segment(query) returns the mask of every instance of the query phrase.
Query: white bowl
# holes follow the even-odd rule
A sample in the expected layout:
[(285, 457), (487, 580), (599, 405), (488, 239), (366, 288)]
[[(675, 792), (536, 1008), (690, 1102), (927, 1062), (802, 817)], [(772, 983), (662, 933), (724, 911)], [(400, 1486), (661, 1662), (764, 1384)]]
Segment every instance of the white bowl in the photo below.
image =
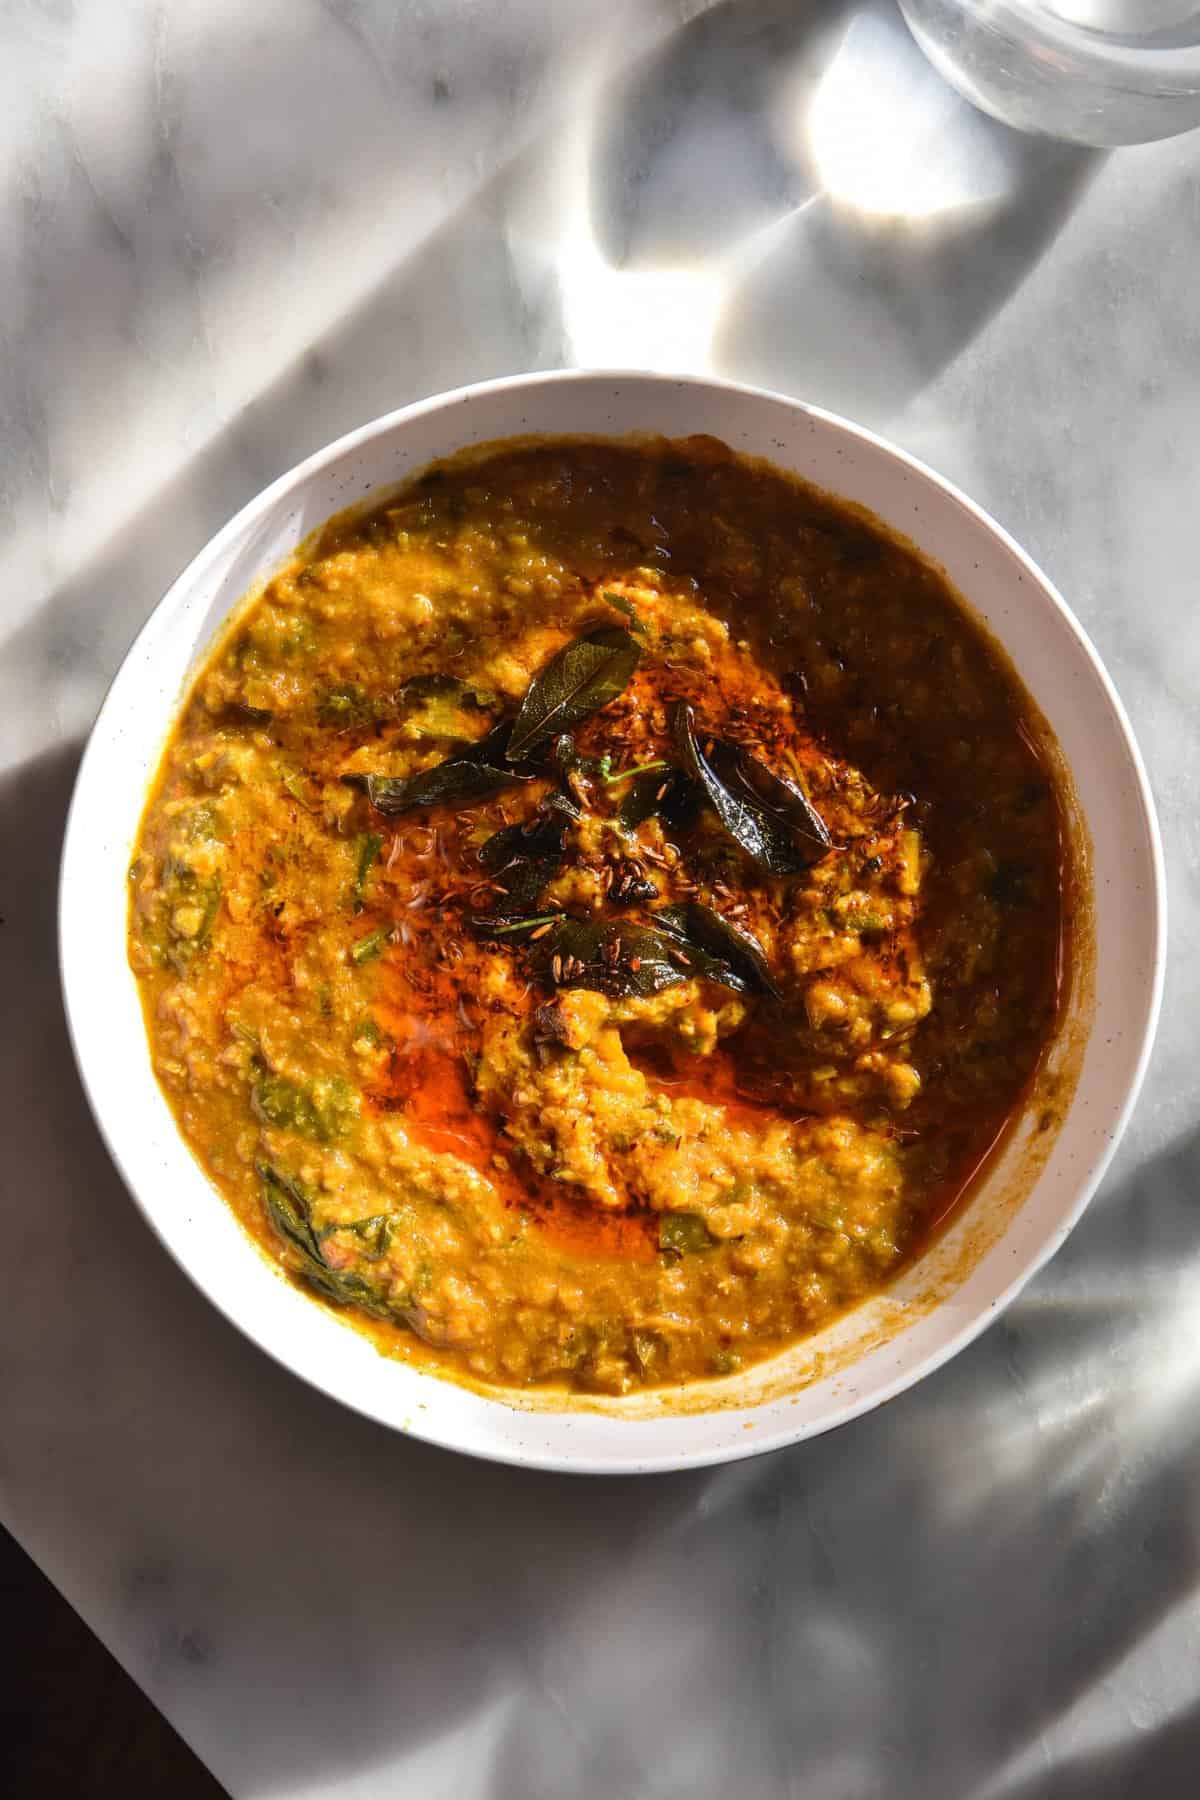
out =
[[(787, 1444), (850, 1419), (909, 1386), (974, 1338), (1064, 1240), (1106, 1168), (1140, 1086), (1159, 1007), (1165, 945), (1164, 883), (1157, 827), (1143, 766), (1120, 702), (1094, 650), (1054, 588), (1003, 530), (939, 476), (861, 428), (783, 397), (723, 383), (634, 374), (559, 373), (499, 380), (419, 403), (370, 423), (305, 461), (250, 502), (185, 570), (150, 617), (115, 679), (87, 744), (67, 825), (60, 894), (60, 950), (67, 1017), (84, 1085), (110, 1153), (153, 1229), (202, 1291), (258, 1345), (318, 1388), (381, 1422), (445, 1446), (508, 1462), (587, 1472), (634, 1472), (711, 1464)], [(219, 624), (240, 597), (325, 518), (462, 446), (522, 433), (710, 433), (869, 508), (938, 561), (1007, 651), (1052, 728), (1072, 773), (1092, 860), (1095, 942), (1057, 1058), (1078, 1065), (1078, 1083), (1064, 1126), (1052, 1139), (1024, 1123), (945, 1235), (887, 1291), (769, 1364), (686, 1394), (583, 1403), (481, 1394), (379, 1355), (368, 1340), (292, 1286), (250, 1240), (184, 1145), (152, 1071), (137, 989), (126, 958), (126, 873), (148, 786), (188, 679)]]

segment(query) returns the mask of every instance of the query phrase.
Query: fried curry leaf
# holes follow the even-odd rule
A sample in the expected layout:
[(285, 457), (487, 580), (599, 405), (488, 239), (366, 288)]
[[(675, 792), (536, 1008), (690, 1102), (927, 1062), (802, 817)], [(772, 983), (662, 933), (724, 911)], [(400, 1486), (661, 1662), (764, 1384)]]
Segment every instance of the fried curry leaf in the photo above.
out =
[(483, 867), (493, 873), (502, 870), (517, 857), (558, 857), (563, 852), (567, 821), (556, 808), (548, 807), (527, 821), (505, 827), (493, 834), (479, 847), (478, 858)]
[(400, 735), (405, 740), (462, 740), (470, 738), (470, 721), (476, 714), (494, 712), (501, 703), (495, 693), (451, 675), (432, 673), (413, 677), (402, 685), (395, 695), (395, 704), (403, 720)]
[(718, 742), (710, 760), (718, 775), (729, 789), (776, 823), (787, 835), (806, 866), (818, 861), (833, 848), (832, 838), (823, 820), (800, 787), (775, 773), (743, 747)]
[(558, 871), (559, 859), (555, 856), (545, 857), (516, 857), (495, 874), (494, 879), (503, 890), (507, 905), (519, 913), (528, 912), (537, 906), (546, 887)]
[(686, 956), (692, 960), (695, 973), (740, 992), (765, 992), (777, 998), (779, 994), (761, 945), (753, 935), (709, 906), (693, 899), (681, 904), (661, 909), (652, 914), (654, 926), (679, 942)]
[(484, 711), (494, 710), (498, 703), (496, 695), (491, 691), (444, 673), (433, 672), (411, 677), (396, 692), (396, 702), (402, 706), (421, 704), (432, 699), (451, 699), (461, 705)]
[(562, 865), (567, 828), (573, 817), (563, 796), (550, 796), (532, 820), (503, 828), (487, 839), (478, 852), (479, 860), (505, 894), (509, 911), (518, 914), (533, 912), (545, 887)]
[(689, 974), (672, 958), (672, 940), (647, 927), (611, 921), (585, 921), (565, 917), (553, 931), (537, 942), (540, 974), (557, 987), (594, 989), (617, 997), (649, 997), (687, 980)]
[(1033, 870), (1025, 864), (1014, 860), (1001, 860), (984, 885), (984, 892), (989, 899), (1002, 906), (1028, 905), (1032, 900)]
[(545, 773), (524, 760), (509, 758), (512, 721), (502, 721), (478, 740), (435, 766), (408, 777), (394, 777), (355, 773), (344, 775), (341, 781), (364, 792), (377, 811), (390, 816), (439, 804), (466, 805)]
[(833, 846), (828, 830), (801, 790), (773, 773), (742, 747), (717, 741), (709, 754), (702, 752), (695, 738), (690, 707), (681, 700), (672, 708), (671, 723), (684, 767), (703, 790), (729, 835), (768, 873), (779, 876), (800, 873), (826, 854)]
[(603, 628), (580, 637), (562, 648), (531, 682), (513, 727), (506, 755), (509, 761), (517, 760), (568, 730), (623, 693), (641, 658), (641, 648), (624, 628)]
[(659, 1215), (659, 1248), (667, 1253), (679, 1255), (704, 1251), (712, 1249), (716, 1242), (709, 1232), (701, 1215), (686, 1211), (667, 1211)]
[(387, 817), (440, 804), (468, 804), (531, 778), (528, 774), (511, 767), (497, 767), (465, 758), (448, 761), (409, 777), (394, 777), (350, 774), (342, 777), (345, 783), (363, 790), (373, 808)]
[(635, 830), (648, 819), (656, 815), (674, 829), (683, 830), (691, 823), (699, 802), (699, 792), (695, 783), (681, 769), (665, 773), (657, 771), (635, 775), (631, 780), (617, 815), (622, 826), (629, 830)]

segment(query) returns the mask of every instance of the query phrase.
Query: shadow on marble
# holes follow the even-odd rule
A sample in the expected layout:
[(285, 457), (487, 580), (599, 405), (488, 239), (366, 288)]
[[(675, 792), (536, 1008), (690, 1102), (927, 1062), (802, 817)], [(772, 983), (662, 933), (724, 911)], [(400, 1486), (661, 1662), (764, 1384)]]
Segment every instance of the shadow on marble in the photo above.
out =
[(1050, 1775), (1038, 1776), (1002, 1791), (997, 1800), (1141, 1800), (1183, 1800), (1195, 1790), (1200, 1762), (1200, 1703), (1196, 1703), (1148, 1734), (1137, 1733), (1109, 1750), (1092, 1751), (1067, 1760)]
[(707, 11), (616, 81), (606, 95), (594, 139), (591, 204), (597, 241), (611, 261), (628, 268), (650, 261), (705, 259), (723, 269), (725, 293), (712, 348), (713, 365), (736, 378), (781, 388), (875, 424), (896, 413), (962, 351), (1035, 268), (1105, 158), (1096, 152), (1017, 134), (958, 99), (926, 63), (889, 0), (729, 0)]

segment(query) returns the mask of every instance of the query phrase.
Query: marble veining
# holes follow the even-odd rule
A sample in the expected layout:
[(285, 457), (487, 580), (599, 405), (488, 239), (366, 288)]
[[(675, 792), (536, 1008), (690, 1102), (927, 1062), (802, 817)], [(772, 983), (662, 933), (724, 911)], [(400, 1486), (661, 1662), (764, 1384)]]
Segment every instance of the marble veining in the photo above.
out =
[[(1200, 642), (1194, 552), (1200, 424), (1200, 135), (1107, 156), (1014, 136), (959, 103), (924, 64), (885, 0), (265, 0), (253, 8), (223, 0), (15, 0), (0, 16), (0, 918), (5, 1305), (0, 1315), (0, 1493), (5, 1521), (237, 1797), (638, 1798), (1000, 1800), (1191, 1796), (1200, 1752), (1200, 1211), (1200, 1114), (1196, 1078)], [(305, 1389), (242, 1342), (167, 1260), (126, 1198), (87, 1115), (64, 1038), (53, 951), (54, 883), (65, 808), (87, 724), (129, 640), (177, 569), (261, 483), (343, 429), (412, 397), (517, 369), (582, 363), (713, 371), (794, 391), (884, 431), (958, 481), (1012, 529), (1062, 586), (1114, 672), (1144, 748), (1161, 810), (1171, 874), (1172, 950), (1164, 1024), (1144, 1096), (1110, 1177), (1063, 1252), (984, 1339), (917, 1390), (827, 1439), (719, 1472), (597, 1483), (476, 1465), (386, 1433)]]

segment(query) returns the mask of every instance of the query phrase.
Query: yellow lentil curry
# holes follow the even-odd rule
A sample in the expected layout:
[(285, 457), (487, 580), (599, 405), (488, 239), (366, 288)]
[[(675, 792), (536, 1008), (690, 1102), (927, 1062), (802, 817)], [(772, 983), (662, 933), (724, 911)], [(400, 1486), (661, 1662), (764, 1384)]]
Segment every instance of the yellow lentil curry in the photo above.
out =
[(243, 1221), (297, 1279), (373, 1331), (380, 1344), (472, 1382), (616, 1393), (727, 1373), (772, 1353), (884, 1285), (946, 1216), (1027, 1094), (1061, 1009), (1068, 885), (1060, 800), (1030, 701), (940, 573), (866, 515), (711, 440), (511, 442), (432, 468), (368, 517), (334, 519), (241, 612), (196, 680), (151, 795), (131, 873), (130, 957), (141, 984), (156, 1070), (190, 1145)]

